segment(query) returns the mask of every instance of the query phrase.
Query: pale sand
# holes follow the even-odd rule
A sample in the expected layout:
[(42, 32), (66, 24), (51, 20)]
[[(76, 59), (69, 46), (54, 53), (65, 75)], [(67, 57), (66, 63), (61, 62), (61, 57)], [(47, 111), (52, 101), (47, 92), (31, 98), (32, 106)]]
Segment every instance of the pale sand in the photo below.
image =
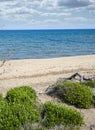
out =
[[(62, 78), (70, 76), (74, 73), (79, 72), (79, 73), (85, 75), (86, 77), (93, 76), (91, 77), (95, 76), (95, 55), (88, 55), (86, 56), (82, 56), (68, 57), (60, 58), (42, 59), (36, 59), (20, 60), (16, 60), (6, 61), (3, 67), (0, 67), (0, 93), (3, 93), (4, 96), (9, 89), (17, 86), (26, 85), (32, 86), (36, 91), (40, 100), (43, 102), (50, 100), (55, 100), (48, 96), (44, 93), (46, 88), (50, 85), (56, 82), (57, 79), (61, 77)], [(86, 126), (95, 125), (95, 110), (93, 109), (89, 109), (91, 110), (81, 110), (81, 111), (84, 115)], [(87, 127), (83, 129), (86, 130), (87, 130)], [(0, 64), (2, 63), (0, 60)], [(88, 130), (90, 130), (89, 128)]]
[[(39, 88), (39, 89), (43, 88), (44, 89), (51, 84), (55, 82), (60, 77), (65, 77), (69, 76), (74, 73), (77, 72), (78, 72), (86, 76), (95, 76), (95, 55), (88, 55), (86, 56), (82, 56), (68, 57), (60, 58), (42, 59), (32, 59), (18, 60), (14, 60), (6, 61), (3, 67), (0, 67), (0, 73), (3, 73), (3, 74), (0, 75), (0, 92), (5, 93), (6, 93), (7, 90), (12, 87), (24, 85), (29, 85), (34, 87), (35, 88)], [(4, 71), (5, 71), (4, 74), (3, 71)], [(0, 63), (1, 65), (1, 60)]]

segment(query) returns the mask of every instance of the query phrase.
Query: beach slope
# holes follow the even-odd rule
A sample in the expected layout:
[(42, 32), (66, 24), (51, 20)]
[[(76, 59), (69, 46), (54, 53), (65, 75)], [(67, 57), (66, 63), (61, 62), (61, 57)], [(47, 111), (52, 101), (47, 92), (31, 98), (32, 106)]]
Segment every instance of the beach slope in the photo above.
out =
[[(86, 76), (95, 76), (95, 55), (87, 55), (85, 56), (64, 57), (60, 58), (42, 59), (32, 59), (18, 60), (14, 60), (6, 61), (2, 67), (0, 67), (0, 92), (5, 93), (9, 88), (22, 85), (29, 85), (34, 87), (35, 88), (41, 88), (42, 86), (43, 90), (45, 88), (53, 83), (55, 83), (58, 78), (62, 77), (67, 77), (76, 72), (78, 72)], [(2, 62), (3, 61), (0, 61), (0, 65)]]

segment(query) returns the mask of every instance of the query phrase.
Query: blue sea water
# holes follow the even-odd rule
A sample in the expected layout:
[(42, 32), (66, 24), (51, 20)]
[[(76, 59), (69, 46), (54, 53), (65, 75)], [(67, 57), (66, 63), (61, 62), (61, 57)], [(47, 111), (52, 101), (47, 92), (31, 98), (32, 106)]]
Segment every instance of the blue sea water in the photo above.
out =
[(0, 60), (7, 58), (12, 59), (21, 59), (40, 58), (45, 58), (62, 57), (71, 56), (84, 55), (95, 54), (95, 29), (85, 29), (81, 30), (81, 29), (79, 30), (0, 30)]

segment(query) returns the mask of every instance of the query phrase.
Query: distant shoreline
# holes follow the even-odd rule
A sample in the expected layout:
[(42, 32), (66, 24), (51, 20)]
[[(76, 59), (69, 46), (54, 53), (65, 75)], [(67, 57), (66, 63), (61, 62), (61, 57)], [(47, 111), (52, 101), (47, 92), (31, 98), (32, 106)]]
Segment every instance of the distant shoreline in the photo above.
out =
[(57, 59), (68, 58), (81, 57), (85, 57), (92, 56), (90, 57), (95, 56), (95, 54), (89, 54), (91, 55), (87, 54), (89, 55), (77, 55), (71, 56), (73, 55), (69, 56), (65, 56), (57, 57), (53, 57), (49, 58), (51, 57), (43, 58), (30, 58), (16, 59), (4, 59), (0, 60), (0, 62), (4, 60), (9, 61), (22, 61), (27, 60), (25, 61), (30, 60), (46, 60), (50, 59), (48, 60)]

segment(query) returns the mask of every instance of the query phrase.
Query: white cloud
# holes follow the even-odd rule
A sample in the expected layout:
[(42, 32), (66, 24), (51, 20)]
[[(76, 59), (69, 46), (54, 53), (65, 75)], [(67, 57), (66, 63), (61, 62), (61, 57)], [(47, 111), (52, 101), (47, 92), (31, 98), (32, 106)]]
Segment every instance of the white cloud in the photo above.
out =
[(70, 16), (72, 14), (70, 13), (60, 13), (56, 12), (58, 13), (43, 13), (40, 15), (44, 16), (49, 17), (47, 16), (55, 17), (59, 17), (62, 16), (60, 17), (65, 16)]
[(56, 19), (48, 19), (43, 21), (45, 22), (43, 23), (51, 23), (49, 24), (54, 23), (59, 23), (60, 21)]
[(55, 7), (57, 4), (57, 0), (42, 0), (41, 4), (39, 5), (42, 7), (49, 8), (47, 7), (51, 8), (49, 7)]
[(67, 17), (69, 18), (64, 18), (64, 20), (70, 22), (68, 21), (73, 22), (86, 22), (88, 20), (86, 18), (82, 17)]
[[(20, 25), (21, 21), (23, 25), (25, 23), (23, 22), (39, 25), (40, 27), (40, 25), (43, 21), (43, 25), (45, 24), (50, 26), (50, 22), (51, 24), (54, 23), (55, 25), (59, 23), (59, 26), (62, 21), (63, 23), (63, 21), (68, 23), (68, 27), (71, 22), (75, 24), (76, 24), (76, 20), (78, 22), (84, 23), (88, 21), (95, 21), (92, 19), (94, 15), (95, 17), (95, 0), (20, 0), (0, 0), (0, 21), (5, 21), (5, 22), (9, 21), (10, 23), (13, 22), (16, 24), (17, 20)], [(90, 19), (92, 20), (87, 20)], [(2, 22), (1, 25), (3, 24)]]

